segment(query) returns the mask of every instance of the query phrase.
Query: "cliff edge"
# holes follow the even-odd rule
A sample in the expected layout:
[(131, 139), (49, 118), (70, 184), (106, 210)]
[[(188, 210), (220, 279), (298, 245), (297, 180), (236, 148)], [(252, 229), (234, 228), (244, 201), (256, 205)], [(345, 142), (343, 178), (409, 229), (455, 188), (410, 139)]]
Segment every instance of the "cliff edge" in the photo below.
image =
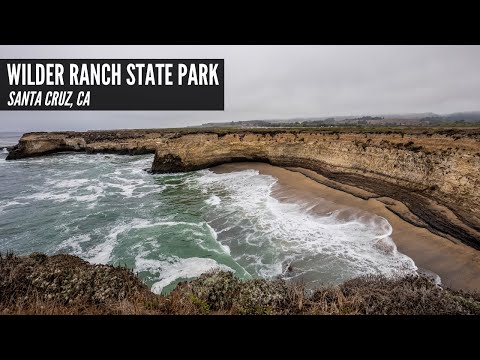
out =
[(189, 171), (210, 167), (224, 163), (240, 161), (260, 161), (283, 167), (308, 169), (320, 174), (328, 185), (346, 191), (346, 186), (364, 190), (364, 198), (372, 197), (399, 201), (407, 206), (411, 214), (398, 214), (408, 221), (454, 241), (460, 241), (475, 248), (480, 249), (480, 128), (467, 128), (445, 129), (438, 128), (394, 129), (326, 129), (262, 129), (242, 130), (226, 129), (214, 130), (192, 129), (160, 130), (131, 130), (41, 133), (28, 133), (21, 138), (18, 145), (7, 155), (9, 160), (66, 151), (81, 151), (89, 153), (106, 153), (133, 154), (156, 153), (151, 170), (159, 173)]

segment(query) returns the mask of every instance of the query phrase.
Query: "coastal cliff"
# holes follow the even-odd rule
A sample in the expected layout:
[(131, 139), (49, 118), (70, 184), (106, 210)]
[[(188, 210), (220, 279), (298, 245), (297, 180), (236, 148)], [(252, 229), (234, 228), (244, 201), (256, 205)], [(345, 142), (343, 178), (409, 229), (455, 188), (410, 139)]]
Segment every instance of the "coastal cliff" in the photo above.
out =
[(407, 206), (413, 214), (406, 219), (443, 236), (459, 240), (478, 249), (480, 248), (480, 176), (480, 130), (446, 130), (437, 132), (433, 131), (394, 132), (342, 131), (293, 132), (283, 131), (262, 133), (244, 132), (221, 134), (189, 134), (159, 141), (152, 167), (152, 172), (172, 172), (196, 170), (234, 161), (259, 161), (278, 166), (309, 169), (336, 183), (353, 186), (367, 191), (365, 198), (390, 198), (401, 202)]
[(133, 155), (151, 153), (155, 152), (157, 140), (162, 137), (168, 137), (168, 135), (159, 131), (137, 130), (121, 130), (117, 131), (68, 132), (41, 132), (27, 133), (22, 136), (17, 145), (10, 149), (6, 160), (14, 160), (24, 158), (41, 156), (60, 152), (71, 151), (91, 153), (113, 153)]
[(362, 189), (364, 198), (377, 198), (398, 201), (406, 205), (412, 214), (398, 214), (406, 220), (455, 241), (460, 241), (480, 250), (480, 175), (480, 129), (430, 129), (398, 130), (366, 129), (320, 130), (268, 129), (242, 130), (206, 130), (192, 129), (170, 130), (130, 130), (51, 133), (29, 133), (24, 135), (17, 146), (9, 154), (7, 159), (17, 159), (65, 151), (83, 151), (89, 153), (108, 153), (131, 154), (156, 153), (151, 170), (158, 173), (189, 171), (210, 167), (224, 163), (240, 161), (258, 161), (284, 167), (310, 169), (321, 175), (330, 186), (346, 191), (346, 186)]

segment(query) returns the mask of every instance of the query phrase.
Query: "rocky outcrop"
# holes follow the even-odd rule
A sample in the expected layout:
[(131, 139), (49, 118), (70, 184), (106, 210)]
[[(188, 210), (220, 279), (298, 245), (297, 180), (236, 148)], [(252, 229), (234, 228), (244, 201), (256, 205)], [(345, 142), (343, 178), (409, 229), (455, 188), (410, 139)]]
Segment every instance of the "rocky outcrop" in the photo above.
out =
[(69, 151), (92, 153), (112, 153), (134, 155), (139, 154), (154, 153), (159, 138), (167, 137), (173, 135), (165, 132), (142, 130), (121, 130), (117, 131), (99, 131), (77, 132), (44, 132), (28, 133), (24, 134), (17, 145), (8, 152), (7, 160), (21, 159), (21, 158), (41, 156), (53, 153)]
[(337, 130), (290, 130), (274, 129), (234, 130), (222, 129), (218, 130), (184, 129), (172, 131), (168, 130), (130, 130), (25, 134), (15, 149), (10, 152), (7, 159), (15, 159), (64, 151), (84, 151), (88, 153), (109, 152), (124, 154), (156, 153), (151, 171), (164, 173), (197, 170), (228, 162), (243, 161), (259, 161), (286, 167), (299, 167), (312, 170), (332, 181), (369, 191), (370, 197), (387, 197), (403, 202), (419, 220), (416, 225), (424, 226), (436, 233), (454, 240), (459, 240), (475, 248), (480, 249), (480, 129), (429, 129), (400, 130), (351, 129)]

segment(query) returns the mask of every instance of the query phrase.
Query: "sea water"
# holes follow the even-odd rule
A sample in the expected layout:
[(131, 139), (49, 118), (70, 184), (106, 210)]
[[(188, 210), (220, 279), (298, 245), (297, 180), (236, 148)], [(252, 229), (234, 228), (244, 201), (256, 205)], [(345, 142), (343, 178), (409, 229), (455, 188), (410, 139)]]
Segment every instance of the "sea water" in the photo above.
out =
[(255, 169), (219, 174), (207, 170), (185, 173), (152, 175), (143, 170), (152, 164), (153, 155), (128, 156), (114, 155), (61, 154), (5, 162), (6, 153), (1, 152), (0, 160), (0, 252), (13, 251), (20, 255), (34, 252), (73, 254), (94, 263), (123, 265), (133, 269), (157, 293), (170, 291), (178, 282), (196, 277), (214, 268), (232, 271), (240, 278), (280, 278), (304, 282), (308, 289), (325, 284), (335, 284), (365, 274), (395, 275), (416, 272), (416, 266), (410, 258), (398, 252), (391, 238), (392, 228), (388, 221), (376, 215), (340, 217), (336, 211), (321, 216), (310, 211), (311, 206), (277, 200), (271, 195), (278, 181), (272, 176), (259, 174)]

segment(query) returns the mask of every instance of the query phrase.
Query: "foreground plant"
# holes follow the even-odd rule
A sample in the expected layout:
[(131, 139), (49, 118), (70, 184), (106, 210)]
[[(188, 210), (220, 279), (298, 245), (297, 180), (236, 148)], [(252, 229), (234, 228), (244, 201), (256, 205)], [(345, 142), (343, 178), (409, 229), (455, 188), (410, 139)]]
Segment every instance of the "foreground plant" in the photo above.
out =
[(0, 255), (0, 314), (240, 314), (425, 314), (480, 314), (480, 295), (442, 288), (429, 279), (421, 276), (413, 276), (391, 279), (380, 276), (366, 276), (348, 281), (338, 286), (327, 286), (307, 295), (303, 285), (288, 283), (283, 280), (266, 280), (262, 279), (240, 280), (230, 272), (212, 271), (192, 281), (180, 283), (169, 295), (155, 295), (130, 269), (108, 265), (93, 265), (75, 256), (69, 255), (48, 256), (36, 253), (29, 256), (17, 256), (11, 254)]

